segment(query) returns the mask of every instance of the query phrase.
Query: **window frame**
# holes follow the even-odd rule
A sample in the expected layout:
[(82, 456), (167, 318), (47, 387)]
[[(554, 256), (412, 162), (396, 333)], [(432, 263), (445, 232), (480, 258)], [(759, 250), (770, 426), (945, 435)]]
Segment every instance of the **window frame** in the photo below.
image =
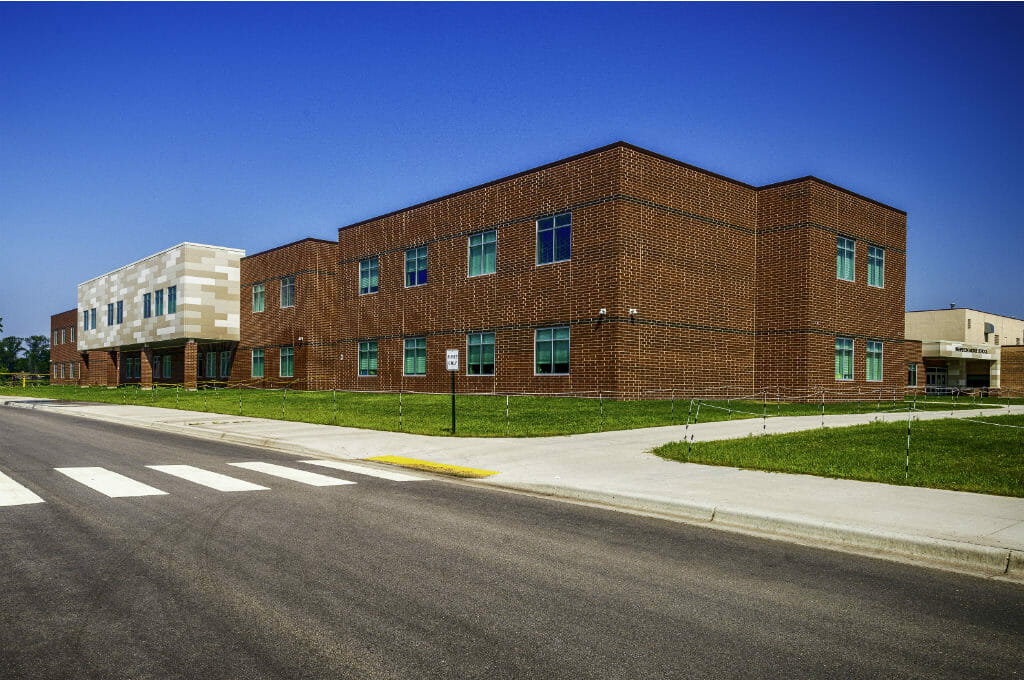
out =
[[(379, 372), (379, 348), (378, 341), (374, 340), (368, 340), (358, 342), (357, 357), (357, 377), (363, 378), (368, 377), (373, 378), (378, 376)], [(366, 358), (367, 367), (364, 372), (363, 366), (364, 354)], [(373, 367), (371, 373), (370, 364), (371, 355), (372, 353)]]
[(107, 308), (107, 325), (110, 326), (114, 325), (114, 303), (108, 303)]
[[(883, 382), (884, 378), (883, 364), (884, 350), (882, 341), (866, 340), (865, 359), (865, 378), (866, 382)], [(873, 371), (870, 370), (872, 360), (875, 359), (874, 354), (876, 353), (872, 346), (877, 346), (877, 377), (871, 377)]]
[[(563, 326), (559, 326), (540, 328), (534, 329), (534, 351), (533, 364), (535, 377), (558, 376), (565, 376), (571, 374), (571, 327), (567, 325)], [(550, 351), (551, 355), (550, 365), (552, 369), (555, 367), (555, 342), (567, 342), (566, 352), (567, 354), (567, 370), (564, 372), (557, 372), (552, 370), (551, 372), (538, 372), (538, 361), (537, 356), (538, 345), (540, 341), (538, 337), (541, 332), (550, 331), (551, 335), (550, 339), (545, 341), (551, 343)], [(555, 331), (566, 330), (569, 336), (563, 340), (555, 337)]]
[(65, 344), (66, 342), (66, 328), (61, 327), (60, 332), (60, 344)]
[[(425, 377), (427, 373), (426, 355), (427, 349), (427, 336), (413, 336), (404, 339), (403, 348), (403, 376), (408, 377)], [(423, 371), (411, 373), (407, 372), (408, 362), (409, 359), (408, 354), (410, 350), (410, 342), (416, 343), (422, 341), (424, 347), (412, 346), (414, 363), (419, 357), (418, 353), (422, 348), (423, 356)]]
[[(840, 341), (849, 341), (849, 346), (848, 351), (850, 352), (849, 369), (849, 377), (841, 376), (836, 372), (835, 380), (841, 382), (849, 382), (855, 380), (855, 340), (851, 337), (835, 336), (835, 346), (836, 358), (838, 358), (840, 349), (839, 344)], [(846, 351), (845, 347), (841, 350)]]
[[(405, 288), (412, 288), (426, 285), (428, 281), (428, 247), (425, 245), (406, 249), (405, 254), (405, 265), (404, 276)], [(414, 265), (415, 269), (410, 271), (410, 261)], [(414, 278), (414, 282), (410, 284), (410, 273)]]
[[(265, 311), (265, 284), (262, 282), (253, 285), (252, 292), (252, 313), (261, 313)], [(257, 310), (257, 300), (259, 307)]]
[[(251, 377), (256, 378), (265, 378), (265, 351), (262, 349), (251, 349)], [(259, 374), (256, 373), (257, 359), (259, 364)]]
[[(885, 274), (885, 249), (882, 247), (868, 244), (868, 286), (882, 289), (884, 288)], [(878, 259), (877, 263), (872, 261)], [(872, 275), (874, 271), (875, 276)]]
[[(216, 352), (206, 352), (206, 366), (205, 368), (206, 378), (216, 378)], [(213, 365), (213, 371), (210, 370), (211, 366), (211, 359), (213, 359), (212, 363)]]
[(172, 355), (168, 354), (163, 356), (163, 366), (164, 378), (171, 378), (172, 368)]
[[(856, 243), (855, 239), (839, 235), (836, 242), (836, 278), (841, 281), (856, 282), (856, 276), (855, 272), (856, 266)], [(849, 243), (850, 278), (846, 278), (841, 275), (840, 266), (840, 257), (844, 255), (848, 249), (844, 247), (843, 241)]]
[(177, 292), (176, 285), (167, 287), (167, 315), (175, 314), (177, 310)]
[(229, 350), (224, 350), (220, 352), (220, 372), (219, 377), (224, 378), (230, 377), (231, 351)]
[(164, 289), (159, 289), (155, 291), (154, 298), (154, 316), (164, 316)]
[(96, 330), (96, 308), (92, 308), (90, 311), (90, 330)]
[[(562, 262), (571, 261), (572, 251), (572, 210), (544, 217), (535, 220), (535, 265), (540, 266)], [(551, 232), (551, 260), (541, 261), (541, 243), (542, 233)], [(558, 234), (560, 230), (568, 230), (567, 244), (568, 252), (564, 258), (558, 258)], [(568, 216), (568, 224), (558, 225), (558, 219)], [(551, 226), (542, 227), (542, 222), (550, 222)]]
[[(279, 377), (286, 378), (294, 378), (294, 346), (283, 346), (279, 348)], [(289, 371), (286, 375), (285, 368), (286, 359)], [(288, 353), (286, 357), (286, 349)]]
[(151, 293), (143, 293), (143, 318), (146, 319), (150, 318), (152, 315), (152, 297)]
[[(907, 362), (907, 371), (908, 375), (907, 386), (911, 386), (916, 387), (917, 385), (918, 374), (917, 367), (917, 362)], [(914, 378), (911, 381), (911, 375)]]
[[(473, 278), (496, 274), (497, 229), (488, 230), (467, 236), (467, 278)], [(480, 248), (480, 254), (481, 272), (476, 274), (472, 273), (473, 255), (474, 248)], [(492, 247), (494, 252), (493, 263), (493, 269), (490, 271), (485, 271), (486, 255), (488, 245)], [(480, 243), (473, 245), (473, 238), (481, 238)], [(493, 240), (489, 241), (486, 240), (488, 235), (493, 235)]]
[(118, 325), (122, 324), (124, 319), (123, 306), (123, 300), (119, 300), (117, 303), (117, 323)]
[[(280, 308), (289, 308), (295, 306), (295, 275), (289, 275), (280, 278), (280, 297), (279, 304)], [(286, 291), (288, 291), (288, 304), (286, 304)]]
[[(380, 273), (379, 256), (371, 256), (373, 257), (364, 258), (359, 261), (359, 272), (357, 278), (357, 283), (359, 287), (359, 296), (379, 293)], [(376, 285), (370, 285), (370, 273), (376, 273)], [(367, 275), (367, 280), (366, 291), (363, 287), (363, 282), (364, 264)]]
[[(485, 332), (468, 333), (466, 337), (466, 364), (465, 373), (467, 377), (494, 377), (496, 372), (496, 332)], [(490, 343), (492, 360), (490, 366), (492, 370), (488, 373), (483, 372), (475, 373), (470, 372), (472, 364), (471, 360), (473, 343), (472, 340), (475, 336), (481, 338), (484, 336), (490, 336)], [(482, 358), (482, 352), (487, 343), (479, 342), (475, 345), (481, 348), (481, 358), (478, 362), (481, 368), (485, 365)]]

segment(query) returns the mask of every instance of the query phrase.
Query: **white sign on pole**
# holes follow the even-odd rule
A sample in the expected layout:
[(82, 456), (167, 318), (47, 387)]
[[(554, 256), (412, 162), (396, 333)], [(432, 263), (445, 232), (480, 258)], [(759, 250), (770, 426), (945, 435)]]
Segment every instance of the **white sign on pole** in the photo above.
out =
[(448, 349), (446, 353), (446, 367), (448, 371), (459, 371), (459, 349)]

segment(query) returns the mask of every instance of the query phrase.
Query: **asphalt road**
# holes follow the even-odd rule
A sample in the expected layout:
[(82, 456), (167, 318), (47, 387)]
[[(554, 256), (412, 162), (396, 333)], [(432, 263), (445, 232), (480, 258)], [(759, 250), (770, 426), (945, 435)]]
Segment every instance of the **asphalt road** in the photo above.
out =
[[(308, 465), (283, 454), (0, 406), (0, 472), (45, 502), (0, 507), (0, 678), (550, 678), (1020, 678), (1024, 652), (1024, 587), (443, 481), (393, 481)], [(166, 492), (160, 495), (109, 497), (54, 468), (99, 467)], [(262, 490), (218, 491), (147, 466), (184, 464), (267, 487)], [(316, 487), (229, 464), (237, 462), (274, 463), (357, 483)]]

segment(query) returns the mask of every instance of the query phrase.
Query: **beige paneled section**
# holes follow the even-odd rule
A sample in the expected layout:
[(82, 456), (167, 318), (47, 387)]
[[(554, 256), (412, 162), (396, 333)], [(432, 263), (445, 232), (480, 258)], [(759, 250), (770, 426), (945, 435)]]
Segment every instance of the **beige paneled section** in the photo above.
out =
[[(243, 250), (190, 243), (183, 243), (78, 285), (78, 347), (80, 351), (136, 345), (180, 339), (239, 341), (240, 259), (245, 255)], [(96, 308), (96, 329), (83, 330), (83, 311)], [(167, 289), (176, 286), (177, 308), (174, 314), (167, 314)], [(153, 316), (143, 318), (143, 295), (150, 292)], [(156, 315), (155, 292), (164, 290), (164, 314)], [(123, 323), (116, 324), (116, 304), (123, 300), (124, 310)], [(108, 325), (107, 305), (115, 304), (115, 324)]]

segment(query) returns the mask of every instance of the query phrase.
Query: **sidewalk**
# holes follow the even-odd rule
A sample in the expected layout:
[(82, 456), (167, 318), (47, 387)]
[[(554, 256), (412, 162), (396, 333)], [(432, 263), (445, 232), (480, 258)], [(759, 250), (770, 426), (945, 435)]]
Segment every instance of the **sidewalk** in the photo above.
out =
[[(821, 416), (738, 420), (666, 427), (544, 438), (456, 438), (415, 435), (138, 406), (69, 403), (0, 396), (0, 405), (47, 410), (87, 418), (325, 458), (350, 459), (395, 455), (499, 472), (474, 483), (578, 501), (718, 527), (992, 577), (1024, 582), (1024, 498), (1015, 498), (672, 462), (647, 453), (652, 447), (693, 435), (696, 442), (761, 434), (764, 424), (770, 434), (821, 427)], [(827, 427), (867, 423), (875, 420), (906, 421), (905, 413), (824, 416)], [(958, 412), (959, 417), (1024, 412), (1024, 406)], [(915, 413), (918, 420), (950, 418), (950, 411)]]

